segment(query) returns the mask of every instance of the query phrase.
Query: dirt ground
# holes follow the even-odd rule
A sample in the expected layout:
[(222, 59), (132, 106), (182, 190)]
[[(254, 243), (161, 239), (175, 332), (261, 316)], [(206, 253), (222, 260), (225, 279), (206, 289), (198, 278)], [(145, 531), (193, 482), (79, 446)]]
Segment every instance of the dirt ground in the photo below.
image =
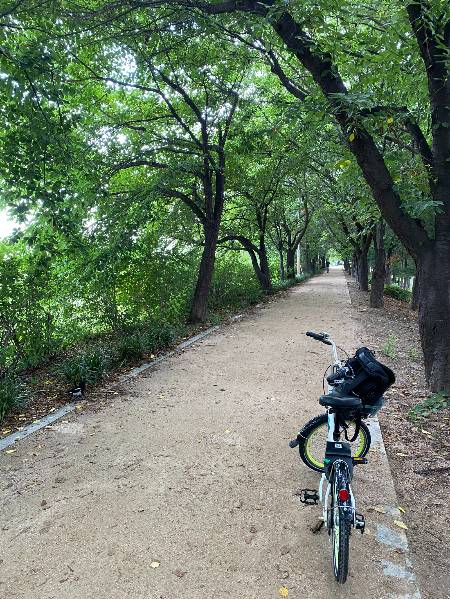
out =
[(450, 599), (450, 503), (449, 499), (450, 481), (450, 408), (445, 409), (426, 417), (413, 420), (409, 414), (412, 409), (429, 395), (425, 383), (416, 313), (410, 310), (408, 304), (386, 297), (384, 310), (370, 309), (368, 294), (358, 290), (354, 281), (348, 277), (351, 300), (359, 321), (358, 334), (364, 344), (375, 349), (380, 360), (390, 366), (396, 373), (396, 384), (387, 394), (388, 401), (379, 415), (387, 452), (400, 504), (406, 511), (403, 517), (408, 527), (408, 534), (414, 565), (423, 599)]
[(349, 351), (360, 345), (343, 271), (333, 270), (293, 289), (281, 300), (266, 305), (249, 317), (204, 339), (197, 345), (140, 376), (102, 410), (73, 414), (17, 444), (15, 453), (0, 455), (2, 494), (0, 500), (0, 596), (24, 599), (205, 599), (266, 599), (273, 597), (336, 599), (363, 593), (365, 599), (419, 599), (404, 533), (398, 526), (401, 516), (382, 441), (376, 438), (377, 424), (372, 422), (374, 441), (368, 465), (356, 467), (354, 484), (359, 510), (366, 515), (366, 535), (352, 534), (350, 574), (345, 588), (339, 587), (332, 577), (330, 542), (325, 532), (314, 535), (309, 528), (317, 522), (320, 509), (300, 505), (297, 492), (303, 487), (316, 488), (319, 476), (302, 465), (297, 452), (286, 445), (302, 424), (321, 411), (317, 401), (322, 389), (322, 375), (329, 361), (328, 348), (304, 336), (306, 329), (327, 330)]

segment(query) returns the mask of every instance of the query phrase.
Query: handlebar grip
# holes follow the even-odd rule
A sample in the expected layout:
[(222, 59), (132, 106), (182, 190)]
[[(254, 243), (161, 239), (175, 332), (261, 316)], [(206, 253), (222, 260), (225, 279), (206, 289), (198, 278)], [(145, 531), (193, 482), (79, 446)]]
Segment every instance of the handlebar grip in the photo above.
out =
[(312, 331), (308, 331), (307, 330), (306, 335), (315, 339), (322, 342), (323, 343), (328, 345), (332, 345), (332, 343), (326, 339), (325, 338), (323, 334), (316, 333)]
[(321, 334), (316, 333), (312, 331), (307, 331), (306, 334), (306, 336), (308, 336), (320, 341), (324, 340), (323, 339), (323, 335)]

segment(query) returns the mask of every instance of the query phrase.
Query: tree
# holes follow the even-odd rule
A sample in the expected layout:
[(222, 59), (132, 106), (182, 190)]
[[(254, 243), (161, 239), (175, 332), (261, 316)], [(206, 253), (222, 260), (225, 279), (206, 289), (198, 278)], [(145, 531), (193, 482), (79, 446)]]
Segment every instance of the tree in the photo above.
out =
[[(323, 50), (322, 45), (328, 45), (323, 39), (315, 40), (307, 30), (308, 19), (296, 19), (295, 11), (286, 10), (286, 5), (272, 0), (230, 0), (214, 3), (198, 2), (194, 0), (189, 3), (210, 15), (239, 12), (250, 13), (269, 23), (287, 49), (306, 70), (323, 93), (349, 147), (356, 159), (384, 218), (416, 261), (419, 281), (419, 323), (427, 380), (433, 390), (450, 389), (450, 349), (448, 323), (450, 319), (450, 295), (448, 291), (450, 276), (450, 171), (448, 164), (450, 149), (449, 125), (450, 121), (450, 101), (448, 47), (450, 42), (450, 19), (448, 3), (420, 0), (407, 4), (406, 11), (412, 33), (415, 37), (424, 66), (423, 72), (428, 82), (429, 115), (432, 125), (431, 131), (432, 143), (431, 147), (420, 126), (406, 108), (375, 105), (363, 108), (358, 96), (350, 93), (330, 50)], [(439, 208), (435, 216), (433, 230), (430, 235), (419, 220), (408, 214), (392, 175), (367, 121), (377, 115), (386, 113), (402, 120), (420, 154), (424, 167), (428, 174), (431, 198)], [(288, 89), (296, 83), (282, 71), (278, 73), (281, 83)], [(395, 15), (404, 31), (404, 16), (397, 10)], [(375, 7), (370, 7), (370, 17), (375, 13)], [(437, 330), (446, 331), (446, 335), (438, 335)]]

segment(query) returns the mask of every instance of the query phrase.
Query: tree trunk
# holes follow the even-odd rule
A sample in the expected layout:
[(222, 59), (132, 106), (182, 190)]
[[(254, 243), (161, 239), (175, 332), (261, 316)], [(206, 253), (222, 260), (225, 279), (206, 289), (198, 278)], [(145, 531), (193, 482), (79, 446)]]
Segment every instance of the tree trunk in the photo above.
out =
[(424, 357), (426, 379), (432, 391), (441, 391), (450, 392), (450, 231), (448, 239), (444, 241), (434, 241), (431, 247), (421, 253), (417, 261), (419, 317), (419, 325), (421, 341)]
[(271, 277), (266, 248), (264, 237), (261, 234), (260, 238), (258, 256), (255, 251), (247, 249), (249, 252), (254, 270), (262, 289), (266, 293), (272, 293), (272, 288)]
[(344, 260), (344, 271), (349, 274), (351, 274), (350, 268), (350, 264), (348, 259), (346, 257)]
[(302, 273), (301, 262), (301, 252), (300, 243), (297, 248), (296, 257), (297, 261), (296, 270), (297, 275), (299, 275)]
[(418, 310), (419, 304), (419, 288), (420, 282), (419, 282), (417, 266), (416, 267), (416, 271), (413, 284), (412, 292), (411, 305), (411, 309), (414, 310)]
[(259, 247), (259, 260), (261, 273), (262, 277), (261, 282), (262, 287), (265, 292), (270, 293), (272, 290), (271, 276), (266, 246), (264, 236), (260, 234)]
[(381, 218), (377, 224), (373, 242), (375, 254), (375, 265), (372, 274), (372, 278), (370, 300), (370, 307), (375, 308), (382, 308), (384, 305), (384, 293), (385, 271), (385, 264), (386, 256), (384, 246), (384, 237), (385, 227), (384, 222)]
[(369, 287), (368, 282), (368, 248), (362, 248), (358, 253), (357, 264), (358, 262), (358, 279), (359, 289), (362, 291), (368, 291)]
[(279, 268), (280, 280), (284, 281), (286, 278), (284, 263), (284, 258), (283, 251), (279, 249), (278, 248), (279, 258)]
[(385, 275), (385, 284), (388, 285), (392, 284), (392, 274), (391, 267), (389, 261), (386, 262)]
[(215, 223), (205, 228), (205, 242), (199, 269), (197, 281), (190, 312), (189, 321), (192, 323), (205, 322), (207, 317), (208, 299), (214, 270), (216, 246), (217, 245), (219, 225)]
[(287, 249), (286, 258), (286, 268), (287, 278), (290, 279), (295, 279), (295, 251), (290, 248)]
[(358, 257), (356, 251), (353, 256), (352, 265), (352, 275), (355, 279), (356, 282), (358, 282)]

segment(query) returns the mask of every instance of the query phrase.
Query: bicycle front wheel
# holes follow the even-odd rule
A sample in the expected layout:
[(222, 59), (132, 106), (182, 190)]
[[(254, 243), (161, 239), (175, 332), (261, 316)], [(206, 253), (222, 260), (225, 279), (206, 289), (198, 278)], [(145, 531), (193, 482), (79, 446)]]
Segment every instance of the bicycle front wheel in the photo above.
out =
[[(299, 436), (299, 451), (302, 461), (311, 469), (318, 472), (324, 472), (324, 456), (328, 432), (328, 417), (326, 413), (311, 419), (301, 430)], [(364, 457), (369, 450), (371, 442), (371, 437), (369, 429), (365, 423), (361, 421), (359, 432), (357, 437), (351, 445), (352, 457)], [(349, 438), (353, 437), (356, 425), (354, 421), (345, 421), (348, 428), (347, 434)]]

